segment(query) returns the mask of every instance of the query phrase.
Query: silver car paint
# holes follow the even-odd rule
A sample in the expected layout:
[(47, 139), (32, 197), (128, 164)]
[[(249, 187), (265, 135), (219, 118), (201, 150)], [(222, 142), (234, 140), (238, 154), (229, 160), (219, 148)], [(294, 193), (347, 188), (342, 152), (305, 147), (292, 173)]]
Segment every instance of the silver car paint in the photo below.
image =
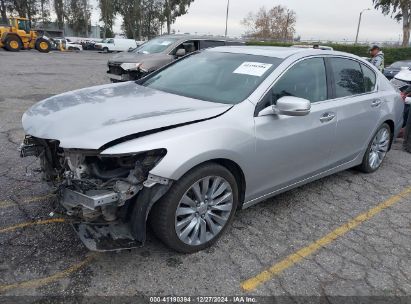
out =
[(139, 86), (132, 82), (99, 86), (71, 92), (49, 98), (36, 104), (25, 113), (22, 120), (26, 133), (39, 138), (50, 139), (59, 139), (61, 148), (92, 149), (97, 149), (114, 140), (138, 133), (146, 131), (209, 118), (219, 115), (228, 110), (231, 106), (182, 97)]
[[(138, 152), (161, 148), (167, 149), (167, 154), (162, 160), (150, 173), (157, 176), (177, 180), (189, 170), (200, 163), (214, 159), (227, 159), (237, 164), (244, 173), (246, 186), (244, 207), (248, 207), (270, 196), (319, 178), (360, 164), (370, 139), (381, 124), (388, 120), (395, 122), (395, 135), (401, 127), (403, 104), (397, 92), (389, 83), (382, 74), (359, 57), (343, 53), (329, 51), (275, 48), (220, 47), (208, 51), (232, 52), (254, 54), (285, 58), (280, 65), (255, 91), (247, 100), (234, 106), (231, 110), (218, 117), (191, 125), (187, 125), (127, 141), (103, 151), (102, 155), (113, 155)], [(377, 75), (377, 92), (348, 98), (331, 100), (313, 104), (311, 114), (303, 117), (272, 116), (254, 117), (255, 106), (276, 81), (287, 69), (300, 60), (317, 56), (341, 56), (362, 62), (373, 69)], [(72, 134), (70, 146), (99, 146), (103, 140), (96, 144), (94, 137)], [(333, 112), (336, 118), (325, 124), (320, 123), (321, 116), (327, 112)], [(227, 105), (218, 105), (211, 107), (214, 112), (227, 110)], [(376, 110), (371, 106), (375, 98), (383, 101)], [(170, 121), (181, 121), (181, 113), (171, 115)], [(180, 103), (183, 97), (173, 97), (171, 101)], [(155, 120), (156, 125), (162, 120)], [(112, 140), (111, 131), (107, 130)], [(139, 126), (138, 121), (132, 121)]]

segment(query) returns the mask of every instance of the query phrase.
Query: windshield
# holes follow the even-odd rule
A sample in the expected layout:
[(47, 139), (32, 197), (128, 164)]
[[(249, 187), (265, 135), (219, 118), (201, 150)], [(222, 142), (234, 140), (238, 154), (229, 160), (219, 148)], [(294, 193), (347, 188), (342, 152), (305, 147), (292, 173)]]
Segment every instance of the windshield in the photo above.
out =
[(394, 68), (395, 68), (399, 69), (403, 67), (411, 67), (411, 62), (401, 61), (400, 62), (396, 62), (394, 63), (389, 67)]
[(179, 39), (175, 38), (168, 38), (164, 37), (166, 38), (156, 38), (149, 41), (140, 46), (133, 51), (134, 53), (149, 54), (161, 53), (165, 50), (176, 41)]
[(277, 58), (244, 54), (222, 53), (210, 51), (203, 52), (194, 54), (172, 65), (155, 75), (147, 79), (142, 85), (155, 89), (182, 96), (208, 101), (229, 104), (236, 104), (245, 100), (280, 63), (283, 60)]

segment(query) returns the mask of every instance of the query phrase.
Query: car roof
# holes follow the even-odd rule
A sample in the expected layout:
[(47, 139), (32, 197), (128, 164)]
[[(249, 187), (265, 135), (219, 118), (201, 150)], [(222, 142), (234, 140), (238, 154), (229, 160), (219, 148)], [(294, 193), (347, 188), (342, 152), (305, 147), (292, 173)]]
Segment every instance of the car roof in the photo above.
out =
[(226, 38), (222, 36), (204, 36), (198, 35), (180, 34), (177, 34), (173, 35), (164, 35), (156, 37), (157, 38), (169, 38), (183, 40), (202, 40), (221, 41), (240, 41), (242, 40), (230, 39)]
[(397, 63), (411, 63), (411, 60), (398, 60), (400, 61), (395, 61), (394, 64)]
[(341, 55), (356, 58), (358, 57), (351, 54), (340, 52), (327, 50), (315, 49), (300, 48), (286, 47), (262, 46), (224, 46), (222, 47), (217, 47), (205, 50), (211, 52), (220, 52), (242, 54), (255, 55), (260, 56), (273, 57), (283, 59), (299, 53), (301, 56), (318, 55)]

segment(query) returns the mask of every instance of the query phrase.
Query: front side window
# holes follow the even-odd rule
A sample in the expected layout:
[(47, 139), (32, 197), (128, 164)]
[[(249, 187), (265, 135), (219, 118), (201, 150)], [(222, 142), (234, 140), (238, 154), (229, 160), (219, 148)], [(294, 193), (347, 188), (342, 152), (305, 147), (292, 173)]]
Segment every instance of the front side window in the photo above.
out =
[(179, 49), (184, 49), (186, 54), (189, 54), (198, 50), (199, 48), (198, 46), (199, 42), (197, 41), (186, 41), (178, 46), (173, 50), (172, 55), (175, 55)]
[(348, 96), (360, 94), (365, 93), (364, 80), (364, 76), (361, 68), (360, 63), (353, 60), (342, 58), (331, 58), (330, 62), (334, 78), (335, 90), (336, 98), (340, 98)]
[(224, 53), (209, 51), (205, 51), (200, 53), (196, 53), (182, 60), (176, 62), (167, 68), (153, 75), (143, 82), (142, 85), (158, 90), (182, 96), (208, 101), (227, 104), (236, 104), (243, 101), (251, 95), (255, 90), (272, 72), (282, 61), (278, 58), (244, 54)]
[(110, 38), (109, 39), (105, 39), (101, 42), (103, 43), (108, 44), (113, 44), (114, 43), (114, 39)]
[(271, 90), (272, 99), (270, 103), (275, 104), (281, 97), (288, 96), (293, 96), (307, 99), (313, 103), (326, 100), (327, 98), (327, 83), (325, 65), (323, 58), (310, 58), (297, 63), (286, 72), (277, 82)]
[(29, 25), (28, 21), (24, 20), (19, 20), (18, 22), (18, 26), (19, 30), (23, 30), (27, 32), (27, 33), (30, 32)]

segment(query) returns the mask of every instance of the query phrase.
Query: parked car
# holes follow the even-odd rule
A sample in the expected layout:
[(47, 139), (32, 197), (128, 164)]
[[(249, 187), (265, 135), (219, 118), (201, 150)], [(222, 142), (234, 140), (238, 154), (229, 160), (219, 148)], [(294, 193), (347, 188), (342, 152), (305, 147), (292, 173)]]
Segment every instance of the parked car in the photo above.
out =
[(170, 63), (179, 58), (196, 51), (213, 47), (229, 45), (243, 45), (243, 42), (224, 40), (226, 39), (184, 35), (172, 35), (168, 36), (162, 36), (149, 41), (131, 52), (118, 54), (109, 59), (108, 64), (108, 73), (112, 82), (135, 80), (139, 79), (156, 70)]
[(145, 242), (147, 218), (156, 235), (168, 246), (180, 252), (193, 252), (207, 248), (215, 242), (227, 228), (237, 210), (247, 208), (278, 194), (351, 167), (370, 173), (379, 169), (402, 125), (403, 103), (397, 91), (383, 75), (369, 63), (351, 54), (329, 51), (292, 48), (252, 47), (217, 47), (194, 53), (165, 67), (138, 81), (104, 85), (75, 91), (52, 97), (35, 104), (23, 115), (22, 122), (26, 135), (20, 154), (40, 157), (44, 178), (56, 189), (58, 202), (70, 216), (76, 217), (75, 229), (87, 247), (93, 250), (111, 250), (141, 245)]
[(411, 69), (411, 60), (407, 60), (403, 61), (399, 61), (395, 62), (389, 66), (384, 69), (384, 74), (389, 80), (394, 78), (394, 76), (398, 74), (401, 70), (402, 68)]
[(133, 39), (126, 39), (108, 38), (99, 43), (97, 43), (93, 46), (98, 50), (100, 50), (107, 53), (110, 52), (123, 52), (128, 51), (128, 50), (137, 48), (137, 42)]
[(67, 38), (57, 37), (58, 38), (53, 38), (53, 42), (56, 44), (56, 48), (59, 50), (61, 49), (61, 45), (65, 50), (82, 51), (83, 49), (82, 44), (73, 42), (71, 40)]

